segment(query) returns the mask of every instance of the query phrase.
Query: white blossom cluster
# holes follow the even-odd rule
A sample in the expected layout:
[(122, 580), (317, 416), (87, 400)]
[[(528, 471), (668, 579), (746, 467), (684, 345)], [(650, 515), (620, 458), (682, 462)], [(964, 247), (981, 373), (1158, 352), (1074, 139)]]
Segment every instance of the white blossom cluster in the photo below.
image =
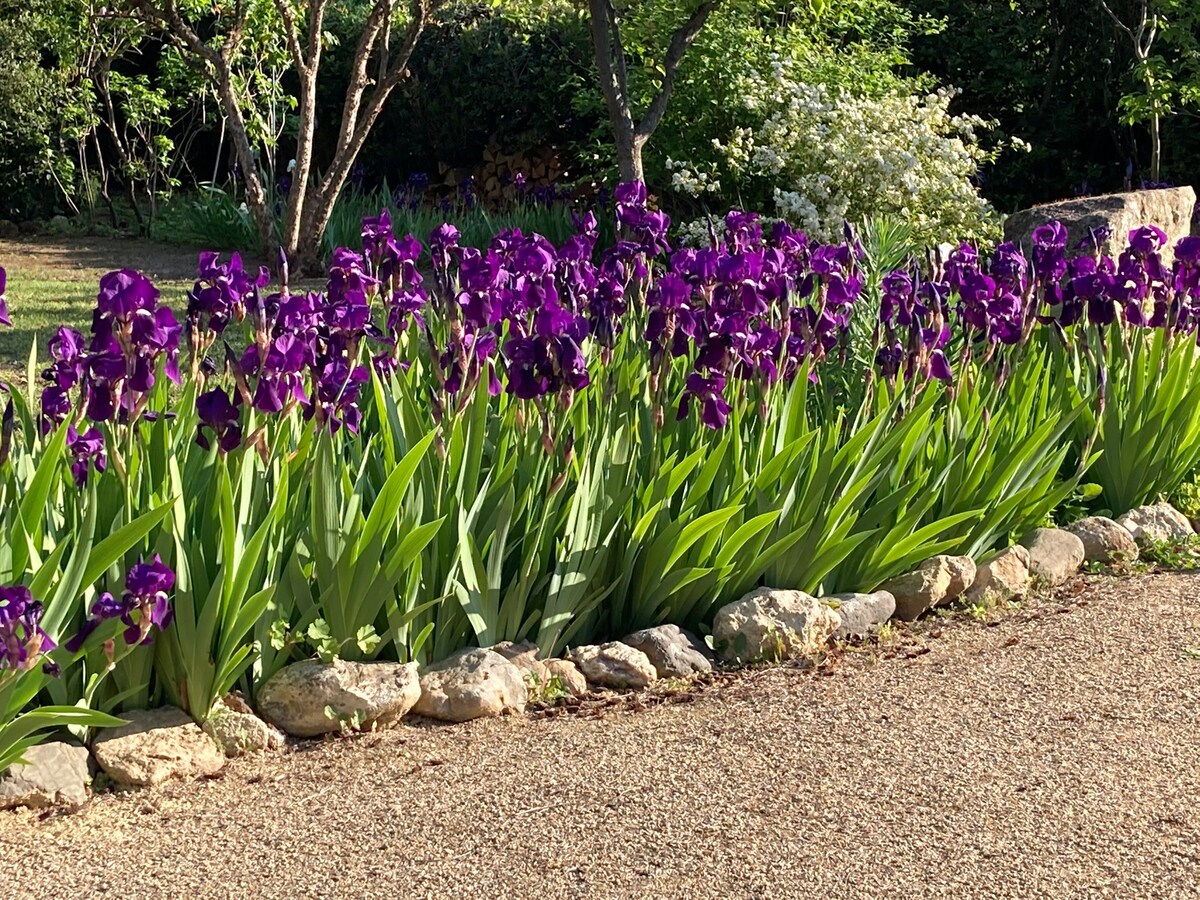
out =
[(860, 222), (873, 215), (888, 214), (908, 222), (917, 237), (930, 240), (958, 239), (987, 233), (995, 227), (996, 213), (979, 194), (971, 179), (993, 155), (979, 144), (978, 133), (991, 125), (977, 116), (951, 115), (949, 108), (954, 92), (944, 89), (923, 96), (899, 90), (877, 97), (854, 96), (842, 89), (801, 81), (795, 59), (775, 56), (769, 72), (748, 71), (739, 81), (746, 126), (737, 128), (725, 141), (714, 140), (714, 157), (707, 162), (669, 161), (674, 188), (694, 196), (720, 191), (723, 177), (744, 198), (753, 196), (774, 204), (776, 213), (816, 238), (829, 239), (841, 233), (843, 221)]

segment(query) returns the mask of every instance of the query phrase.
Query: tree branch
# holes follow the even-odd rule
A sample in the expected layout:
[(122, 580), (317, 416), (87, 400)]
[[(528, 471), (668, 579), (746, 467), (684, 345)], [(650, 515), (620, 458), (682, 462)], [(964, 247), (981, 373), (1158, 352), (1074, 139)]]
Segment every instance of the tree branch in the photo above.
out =
[(134, 6), (142, 12), (150, 21), (159, 25), (200, 60), (206, 61), (210, 66), (218, 67), (221, 59), (217, 51), (205, 44), (194, 30), (183, 19), (174, 0), (163, 0), (161, 7), (150, 0), (133, 0)]
[[(406, 30), (404, 43), (386, 71), (368, 96), (364, 108), (362, 100), (366, 85), (366, 68), (370, 51), (362, 54), (356, 61), (356, 69), (363, 81), (363, 87), (357, 91), (352, 115), (345, 114), (350, 110), (350, 94), (354, 85), (353, 81), (347, 91), (347, 104), (343, 116), (337, 150), (321, 192), (327, 196), (340, 190), (356, 156), (391, 92), (408, 74), (408, 64), (415, 48), (433, 13), (446, 0), (414, 0), (411, 4), (411, 17)], [(376, 38), (382, 28), (376, 28)], [(390, 9), (389, 1), (382, 4)]]
[(365, 22), (357, 44), (345, 95), (335, 156), (340, 155), (348, 145), (357, 125), (363, 95), (369, 83), (367, 70), (375, 43), (383, 27), (383, 20), (392, 13), (392, 0), (377, 0)]
[(292, 56), (293, 64), (302, 79), (308, 71), (307, 59), (301, 47), (299, 29), (292, 9), (286, 0), (275, 0), (275, 6), (284, 24), (285, 37)]
[(620, 48), (619, 34), (614, 41), (614, 32), (618, 32), (615, 13), (609, 0), (589, 0), (589, 5), (592, 39), (601, 89), (614, 128), (633, 130), (632, 114), (628, 103), (627, 82), (623, 76), (624, 66), (623, 51), (617, 52), (613, 47)]
[(686, 53), (699, 35), (711, 14), (720, 6), (723, 0), (706, 0), (673, 35), (664, 62), (664, 74), (658, 91), (652, 100), (636, 130), (637, 138), (644, 142), (653, 134), (665, 113), (679, 68)]

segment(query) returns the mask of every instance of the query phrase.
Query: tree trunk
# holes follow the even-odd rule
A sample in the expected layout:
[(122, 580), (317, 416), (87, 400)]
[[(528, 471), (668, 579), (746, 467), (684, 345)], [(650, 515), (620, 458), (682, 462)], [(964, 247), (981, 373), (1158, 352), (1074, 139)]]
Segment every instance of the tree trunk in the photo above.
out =
[(1157, 113), (1152, 116), (1150, 124), (1150, 131), (1152, 147), (1151, 150), (1151, 181), (1157, 183), (1160, 179), (1161, 149), (1160, 117)]
[(591, 36), (600, 85), (612, 127), (619, 174), (622, 182), (644, 181), (643, 151), (665, 113), (683, 57), (703, 28), (710, 15), (720, 6), (722, 0), (705, 0), (673, 34), (665, 57), (658, 91), (651, 100), (640, 122), (635, 122), (629, 95), (627, 63), (622, 41), (617, 11), (611, 0), (588, 0)]
[(264, 248), (272, 258), (279, 246), (275, 235), (274, 222), (259, 172), (256, 158), (245, 125), (232, 80), (232, 75), (227, 68), (218, 74), (218, 92), (228, 119), (228, 131), (242, 174), (245, 188), (245, 201), (254, 221)]
[(291, 175), (291, 187), (286, 206), (280, 245), (288, 256), (300, 255), (300, 246), (303, 241), (304, 218), (303, 213), (308, 197), (311, 173), (315, 132), (316, 86), (317, 67), (300, 73), (299, 119), (297, 136), (295, 167)]
[(616, 142), (616, 149), (619, 174), (622, 182), (644, 181), (643, 152), (645, 141), (639, 139), (634, 135), (619, 137)]

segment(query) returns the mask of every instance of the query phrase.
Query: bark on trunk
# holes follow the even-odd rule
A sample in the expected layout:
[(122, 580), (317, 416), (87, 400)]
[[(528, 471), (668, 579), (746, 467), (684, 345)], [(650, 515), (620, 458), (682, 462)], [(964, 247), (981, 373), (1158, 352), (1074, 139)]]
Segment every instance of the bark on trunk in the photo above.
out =
[(1152, 146), (1151, 151), (1151, 181), (1157, 183), (1160, 179), (1161, 151), (1160, 116), (1156, 114), (1151, 117), (1150, 128), (1151, 142)]
[(230, 73), (226, 72), (219, 77), (218, 93), (229, 120), (228, 131), (242, 174), (246, 204), (257, 229), (261, 241), (269, 256), (273, 257), (278, 247), (274, 226), (274, 221), (268, 206), (268, 199), (259, 172), (256, 156), (247, 131)]

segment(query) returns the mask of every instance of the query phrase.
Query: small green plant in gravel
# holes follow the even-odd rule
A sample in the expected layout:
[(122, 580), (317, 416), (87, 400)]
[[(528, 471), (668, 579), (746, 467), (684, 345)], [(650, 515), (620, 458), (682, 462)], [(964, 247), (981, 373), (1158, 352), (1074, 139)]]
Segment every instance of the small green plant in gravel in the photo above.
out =
[(1155, 570), (1192, 571), (1200, 569), (1200, 536), (1194, 536), (1186, 540), (1174, 541), (1150, 542), (1142, 547), (1137, 570), (1141, 572)]
[(551, 706), (572, 696), (566, 688), (564, 683), (560, 676), (552, 675), (543, 681), (534, 673), (527, 676), (528, 700), (531, 704)]
[(364, 710), (355, 710), (351, 716), (339, 716), (331, 706), (327, 705), (324, 710), (325, 717), (338, 723), (340, 734), (345, 735), (362, 731), (365, 718)]

